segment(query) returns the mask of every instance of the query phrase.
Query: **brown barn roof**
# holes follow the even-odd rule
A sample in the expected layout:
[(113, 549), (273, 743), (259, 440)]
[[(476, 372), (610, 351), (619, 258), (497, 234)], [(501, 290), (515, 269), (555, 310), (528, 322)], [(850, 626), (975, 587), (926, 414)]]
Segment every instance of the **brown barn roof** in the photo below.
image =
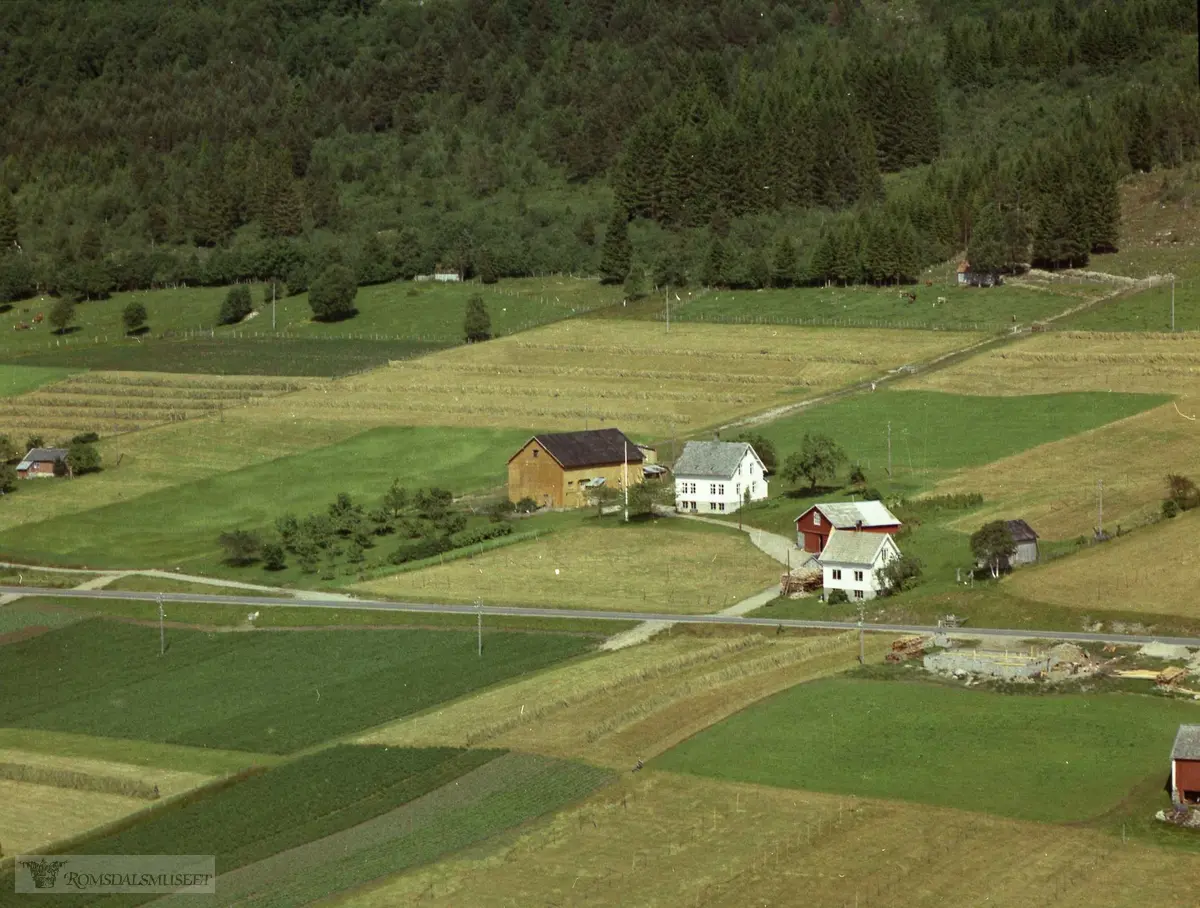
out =
[(1038, 535), (1027, 522), (1022, 519), (1006, 520), (1006, 525), (1012, 537), (1015, 544), (1034, 542), (1039, 538)]
[(642, 451), (619, 430), (615, 428), (608, 429), (536, 435), (531, 441), (536, 441), (565, 469), (619, 463), (627, 459), (630, 464), (640, 464), (645, 459)]

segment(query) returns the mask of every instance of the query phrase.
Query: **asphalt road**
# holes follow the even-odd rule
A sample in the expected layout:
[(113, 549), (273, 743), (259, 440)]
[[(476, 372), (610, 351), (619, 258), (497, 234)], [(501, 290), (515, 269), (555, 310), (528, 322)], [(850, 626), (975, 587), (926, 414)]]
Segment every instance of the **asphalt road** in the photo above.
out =
[[(273, 597), (216, 595), (202, 593), (166, 593), (0, 586), (0, 595), (11, 594), (42, 597), (140, 601), (174, 603), (200, 603), (238, 605), (253, 608), (278, 606), (322, 609), (475, 615), (482, 612), (483, 616), (606, 620), (626, 622), (666, 621), (684, 624), (705, 624), (778, 628), (853, 630), (860, 626), (857, 622), (804, 620), (716, 615), (686, 615), (659, 613), (525, 607), (456, 605), (359, 599), (338, 601)], [(972, 627), (951, 630), (959, 635), (982, 638), (1001, 637), (1123, 644), (1152, 642), (1200, 647), (1200, 638), (1107, 634), (1026, 628), (1018, 629)], [(862, 626), (866, 631), (888, 633), (926, 633), (945, 632), (949, 629), (919, 625), (877, 624), (868, 622)]]

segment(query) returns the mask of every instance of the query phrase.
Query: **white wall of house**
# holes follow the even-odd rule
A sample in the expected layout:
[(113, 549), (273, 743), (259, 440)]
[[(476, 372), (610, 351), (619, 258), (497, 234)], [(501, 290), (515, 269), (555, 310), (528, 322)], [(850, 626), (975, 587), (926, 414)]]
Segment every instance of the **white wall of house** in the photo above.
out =
[(839, 589), (845, 590), (850, 601), (875, 599), (881, 588), (877, 578), (876, 571), (898, 556), (898, 551), (891, 545), (886, 544), (881, 547), (874, 563), (870, 565), (856, 563), (822, 562), (824, 593), (826, 597), (834, 590)]
[(1035, 563), (1038, 559), (1038, 549), (1036, 540), (1031, 542), (1020, 543), (1016, 545), (1016, 551), (1011, 559), (1011, 564), (1026, 564)]
[(768, 483), (761, 465), (753, 453), (748, 449), (733, 474), (726, 478), (677, 475), (675, 479), (676, 509), (690, 513), (704, 514), (736, 512), (743, 503), (746, 490), (750, 490), (750, 501), (766, 499), (768, 492)]

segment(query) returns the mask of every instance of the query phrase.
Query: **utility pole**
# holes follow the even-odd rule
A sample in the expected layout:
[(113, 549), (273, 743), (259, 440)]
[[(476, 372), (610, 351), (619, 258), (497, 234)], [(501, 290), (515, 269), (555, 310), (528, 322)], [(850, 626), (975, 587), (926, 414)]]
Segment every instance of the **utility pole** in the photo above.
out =
[(669, 333), (670, 327), (670, 305), (669, 307), (670, 300), (669, 298), (670, 294), (669, 283), (666, 287), (665, 299), (666, 309), (666, 332)]
[(859, 647), (859, 664), (865, 664), (864, 616), (865, 606), (860, 605), (858, 611)]
[(624, 505), (624, 521), (628, 522), (629, 518), (628, 505), (629, 495), (628, 472), (628, 458), (627, 441), (624, 441), (623, 477)]
[(165, 614), (162, 595), (160, 592), (157, 597), (157, 601), (160, 624), (160, 657), (165, 654)]
[(1099, 501), (1098, 508), (1098, 525), (1097, 538), (1101, 538), (1103, 533), (1103, 481), (1101, 478), (1098, 482), (1098, 497)]
[(1171, 331), (1175, 332), (1175, 277), (1173, 274), (1171, 280)]
[(274, 279), (272, 279), (272, 331), (276, 330), (276, 283)]
[(887, 474), (890, 479), (892, 475), (892, 463), (891, 440), (891, 424), (889, 420), (887, 427), (887, 454), (888, 458), (887, 469)]
[(481, 601), (477, 599), (476, 601), (477, 611), (477, 653), (478, 657), (482, 658), (482, 608)]

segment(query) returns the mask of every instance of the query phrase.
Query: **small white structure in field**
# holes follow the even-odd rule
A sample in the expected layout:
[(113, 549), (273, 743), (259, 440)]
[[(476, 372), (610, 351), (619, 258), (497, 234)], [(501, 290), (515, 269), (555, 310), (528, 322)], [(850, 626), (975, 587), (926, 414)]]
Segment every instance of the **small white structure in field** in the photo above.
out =
[(826, 599), (833, 590), (843, 589), (851, 600), (864, 600), (876, 598), (881, 587), (875, 572), (902, 555), (891, 535), (835, 529), (829, 536), (823, 550), (816, 560), (823, 570), (823, 586)]
[(744, 442), (688, 441), (674, 466), (676, 507), (679, 512), (736, 512), (746, 500), (755, 501), (766, 499), (768, 492), (765, 467), (751, 445)]

